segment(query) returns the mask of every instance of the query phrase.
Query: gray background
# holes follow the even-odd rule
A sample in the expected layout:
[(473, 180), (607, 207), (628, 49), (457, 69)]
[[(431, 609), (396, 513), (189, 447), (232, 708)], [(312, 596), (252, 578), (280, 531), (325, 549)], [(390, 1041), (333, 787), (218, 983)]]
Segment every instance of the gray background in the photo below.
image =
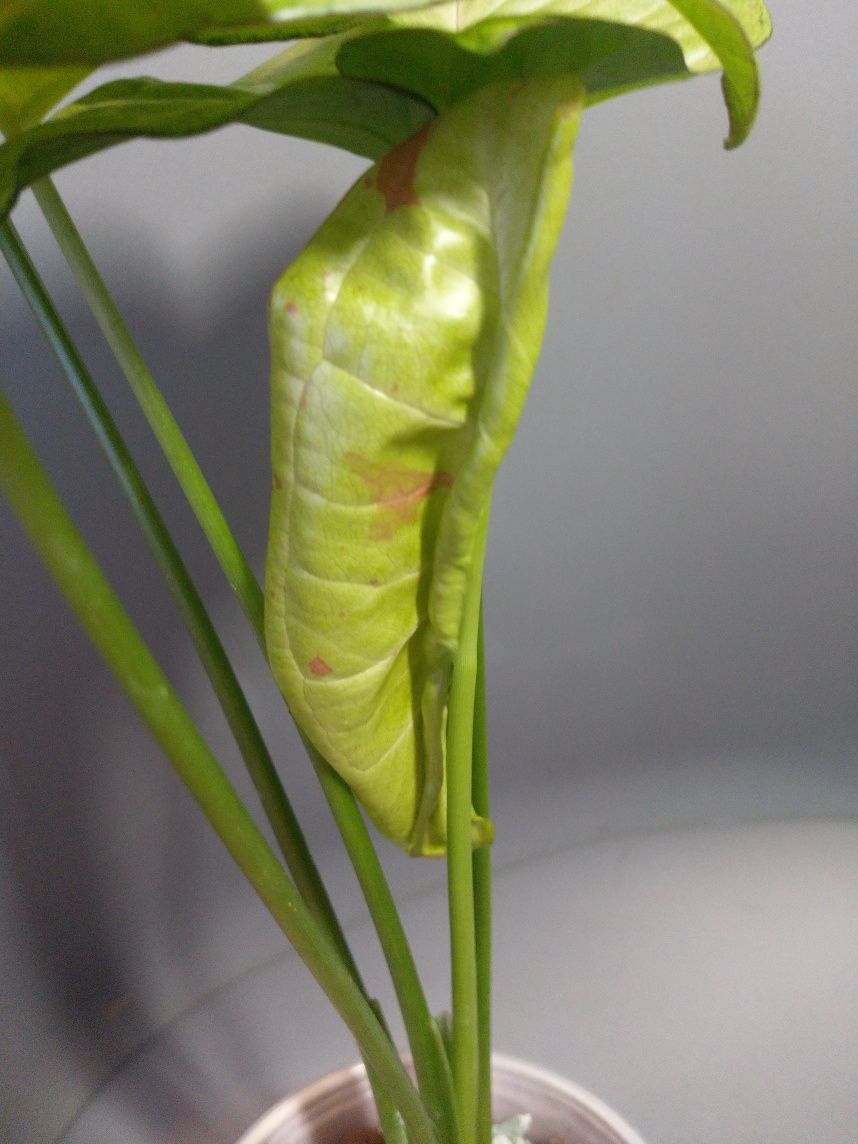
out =
[[(498, 482), (488, 560), (488, 687), (500, 866), (575, 844), (588, 857), (572, 885), (549, 872), (535, 883), (567, 917), (573, 901), (614, 900), (613, 860), (591, 859), (621, 839), (687, 839), (661, 854), (662, 869), (692, 868), (705, 833), (765, 820), (849, 820), (858, 811), (855, 51), (858, 19), (849, 3), (771, 4), (777, 36), (763, 52), (764, 102), (754, 135), (743, 149), (727, 156), (719, 149), (725, 124), (715, 77), (638, 94), (588, 112), (578, 146), (570, 217), (555, 261), (549, 333), (522, 426)], [(34, 1144), (53, 1140), (130, 1054), (212, 991), (279, 953), (280, 939), (69, 617), (4, 506), (0, 506), (0, 1137)], [(58, 182), (251, 560), (261, 570), (267, 524), (267, 351), (264, 306), (270, 285), (365, 164), (315, 145), (233, 128), (182, 145), (133, 143), (66, 171)], [(247, 789), (216, 708), (142, 543), (4, 267), (0, 279), (0, 367), (16, 407), (146, 637), (244, 792)], [(347, 918), (360, 911), (313, 782), (251, 638), (28, 198), (15, 213), (169, 520), (247, 683), (249, 693)], [(662, 1054), (612, 1052), (582, 1065), (653, 1139), (681, 1141), (682, 1101), (654, 1091), (670, 1032), (662, 1029)], [(785, 876), (784, 911), (847, 876), (855, 835), (802, 836), (791, 853), (828, 856), (815, 889), (778, 856), (780, 841), (747, 867), (725, 925), (740, 932), (747, 903)], [(260, 53), (181, 50), (115, 71), (231, 79)], [(323, 1001), (299, 978), (283, 1038), (321, 1069), (344, 1063), (341, 1047), (315, 1056), (307, 1044), (326, 1028)], [(858, 1004), (853, 989), (825, 994), (840, 1023), (797, 1008), (795, 1018), (835, 1028), (834, 1049), (853, 1066)], [(392, 877), (405, 894), (429, 890), (440, 881), (438, 864), (412, 862), (385, 849)], [(830, 894), (824, 913), (858, 951), (850, 894)], [(648, 976), (613, 980), (629, 986), (625, 1016), (635, 1028), (645, 1021)], [(849, 1084), (839, 1085), (839, 1136), (834, 1119), (817, 1138), (852, 1140), (848, 1118), (858, 1119)], [(747, 1126), (729, 1139), (799, 1142), (785, 1123), (780, 1134)], [(694, 897), (666, 896), (664, 934)], [(526, 984), (539, 996), (540, 975), (525, 975), (510, 1011), (527, 1010)], [(696, 1014), (697, 1029), (717, 1026), (722, 997)], [(665, 946), (651, 945), (652, 965), (672, 965)], [(503, 1048), (516, 1051), (516, 1032), (509, 1024)]]

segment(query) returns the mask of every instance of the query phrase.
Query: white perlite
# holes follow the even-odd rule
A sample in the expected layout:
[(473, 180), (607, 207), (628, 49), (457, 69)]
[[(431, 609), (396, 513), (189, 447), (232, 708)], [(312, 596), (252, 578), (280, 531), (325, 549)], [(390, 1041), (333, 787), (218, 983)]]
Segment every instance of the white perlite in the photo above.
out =
[(532, 1119), (531, 1114), (518, 1114), (493, 1127), (492, 1132), (492, 1144), (530, 1144), (527, 1134), (530, 1128)]

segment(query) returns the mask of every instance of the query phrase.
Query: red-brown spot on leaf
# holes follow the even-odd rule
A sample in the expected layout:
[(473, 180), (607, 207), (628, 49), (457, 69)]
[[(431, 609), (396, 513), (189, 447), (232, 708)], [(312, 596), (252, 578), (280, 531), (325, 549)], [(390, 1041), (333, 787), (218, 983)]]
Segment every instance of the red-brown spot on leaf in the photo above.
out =
[(309, 663), (310, 670), (315, 676), (323, 677), (331, 674), (333, 669), (320, 655), (316, 655)]
[(365, 185), (374, 186), (385, 199), (385, 213), (390, 214), (399, 207), (406, 206), (419, 205), (420, 199), (414, 186), (419, 156), (428, 138), (430, 126), (428, 123), (414, 135), (400, 144), (383, 157), (377, 166), (375, 179), (366, 180)]
[(288, 301), (286, 308), (288, 314), (293, 315), (298, 314), (298, 308), (297, 304), (293, 301)]
[(275, 491), (279, 491), (282, 489), (283, 485), (282, 479), (276, 474), (272, 474), (272, 487)]
[(371, 502), (378, 507), (378, 514), (370, 526), (370, 535), (373, 539), (390, 540), (402, 526), (415, 520), (421, 501), (437, 488), (451, 488), (454, 479), (451, 474), (441, 471), (436, 472), (402, 467), (392, 462), (377, 462), (355, 453), (347, 453), (344, 458), (348, 466), (367, 486)]

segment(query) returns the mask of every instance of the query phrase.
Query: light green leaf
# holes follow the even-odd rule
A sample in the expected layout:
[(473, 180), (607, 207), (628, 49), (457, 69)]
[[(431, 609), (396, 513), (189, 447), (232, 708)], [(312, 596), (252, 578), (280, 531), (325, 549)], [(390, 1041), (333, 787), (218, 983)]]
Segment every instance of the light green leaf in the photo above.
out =
[(277, 69), (276, 76), (267, 77), (263, 69), (251, 74), (246, 82), (224, 87), (164, 82), (150, 79), (122, 80), (107, 84), (70, 105), (48, 121), (7, 141), (0, 149), (0, 219), (9, 212), (21, 190), (34, 181), (71, 162), (136, 137), (179, 137), (207, 131), (231, 122), (241, 122), (339, 146), (376, 159), (430, 118), (433, 110), (418, 98), (375, 84), (341, 76), (326, 56), (333, 55), (336, 45), (334, 41), (310, 52), (306, 44), (293, 48)]
[[(672, 4), (685, 18), (715, 55), (723, 69), (723, 88), (729, 116), (730, 131), (725, 144), (729, 148), (736, 147), (747, 137), (756, 115), (760, 93), (759, 75), (751, 37), (755, 30), (754, 21), (747, 19), (747, 31), (738, 15), (731, 12), (730, 5), (712, 0), (671, 0)], [(768, 36), (771, 26), (766, 27), (764, 18), (768, 15), (762, 5), (754, 6), (744, 0), (736, 6), (744, 15), (755, 18), (756, 30)]]
[[(395, 149), (358, 182), (276, 286), (271, 303), (273, 492), (266, 576), (266, 633), (271, 666), (296, 720), (315, 745), (349, 783), (383, 833), (416, 854), (442, 853), (445, 843), (444, 740), (451, 657), (457, 644), (475, 531), (493, 479), (517, 424), (539, 349), (545, 319), (548, 265), (561, 227), (571, 181), (571, 148), (584, 98), (576, 78), (561, 76), (495, 84), (460, 102)], [(474, 818), (475, 841), (487, 840), (489, 824)]]
[(7, 137), (17, 134), (36, 123), (88, 74), (88, 68), (54, 68), (0, 69), (0, 131)]

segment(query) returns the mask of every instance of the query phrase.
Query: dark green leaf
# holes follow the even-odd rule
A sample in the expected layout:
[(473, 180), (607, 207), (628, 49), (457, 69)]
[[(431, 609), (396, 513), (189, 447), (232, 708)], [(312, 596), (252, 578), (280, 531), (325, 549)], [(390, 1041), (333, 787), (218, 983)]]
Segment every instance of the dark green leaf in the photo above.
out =
[(219, 23), (262, 22), (268, 15), (261, 0), (161, 0), (156, 4), (130, 0), (20, 0), (0, 8), (0, 62), (13, 65), (49, 65), (68, 63), (93, 65), (154, 49), (183, 38), (206, 26)]
[(671, 39), (649, 31), (587, 20), (553, 20), (521, 28), (498, 23), (493, 25), (491, 38), (484, 34), (478, 44), (472, 37), (455, 37), (433, 30), (395, 30), (346, 39), (336, 59), (342, 73), (357, 78), (385, 82), (416, 93), (439, 110), (455, 103), (477, 89), (502, 80), (569, 74), (579, 76), (590, 103), (622, 90), (688, 74), (680, 47)]
[(418, 99), (358, 80), (332, 74), (283, 80), (280, 86), (224, 87), (171, 83), (148, 79), (123, 80), (108, 84), (66, 108), (55, 117), (0, 146), (0, 217), (9, 211), (22, 188), (69, 163), (135, 137), (172, 137), (196, 134), (236, 121), (333, 144), (376, 159), (432, 116), (431, 108)]
[[(772, 26), (763, 0), (545, 0), (454, 0), (425, 9), (391, 14), (386, 21), (397, 28), (432, 30), (468, 49), (486, 54), (500, 50), (515, 33), (535, 24), (567, 22), (574, 29), (569, 40), (574, 43), (586, 26), (600, 23), (614, 26), (613, 39), (603, 46), (598, 43), (600, 33), (593, 32), (592, 58), (568, 66), (595, 67), (588, 80), (582, 75), (591, 101), (660, 79), (722, 69), (725, 75), (724, 88), (730, 119), (728, 146), (737, 146), (750, 131), (759, 98), (759, 83), (754, 48), (766, 41)], [(683, 62), (674, 53), (674, 70), (654, 75), (650, 48), (639, 57), (641, 31), (664, 36), (677, 46)], [(385, 68), (361, 67), (361, 40), (344, 49), (354, 74), (371, 73), (375, 79), (386, 80)], [(406, 40), (399, 41), (399, 50), (407, 55), (411, 50)], [(667, 53), (655, 68), (671, 66)], [(563, 52), (551, 49), (556, 58)], [(535, 66), (544, 66), (540, 56)], [(628, 36), (623, 48), (622, 34)]]
[(402, 9), (422, 0), (317, 0), (304, 0), (298, 5), (280, 0), (160, 0), (141, 4), (140, 0), (18, 0), (0, 6), (0, 64), (17, 66), (94, 65), (150, 51), (181, 40), (199, 38), (225, 43), (290, 38), (331, 32), (381, 12)]
[(0, 131), (8, 137), (18, 133), (36, 123), (88, 74), (88, 68), (54, 68), (0, 69)]

